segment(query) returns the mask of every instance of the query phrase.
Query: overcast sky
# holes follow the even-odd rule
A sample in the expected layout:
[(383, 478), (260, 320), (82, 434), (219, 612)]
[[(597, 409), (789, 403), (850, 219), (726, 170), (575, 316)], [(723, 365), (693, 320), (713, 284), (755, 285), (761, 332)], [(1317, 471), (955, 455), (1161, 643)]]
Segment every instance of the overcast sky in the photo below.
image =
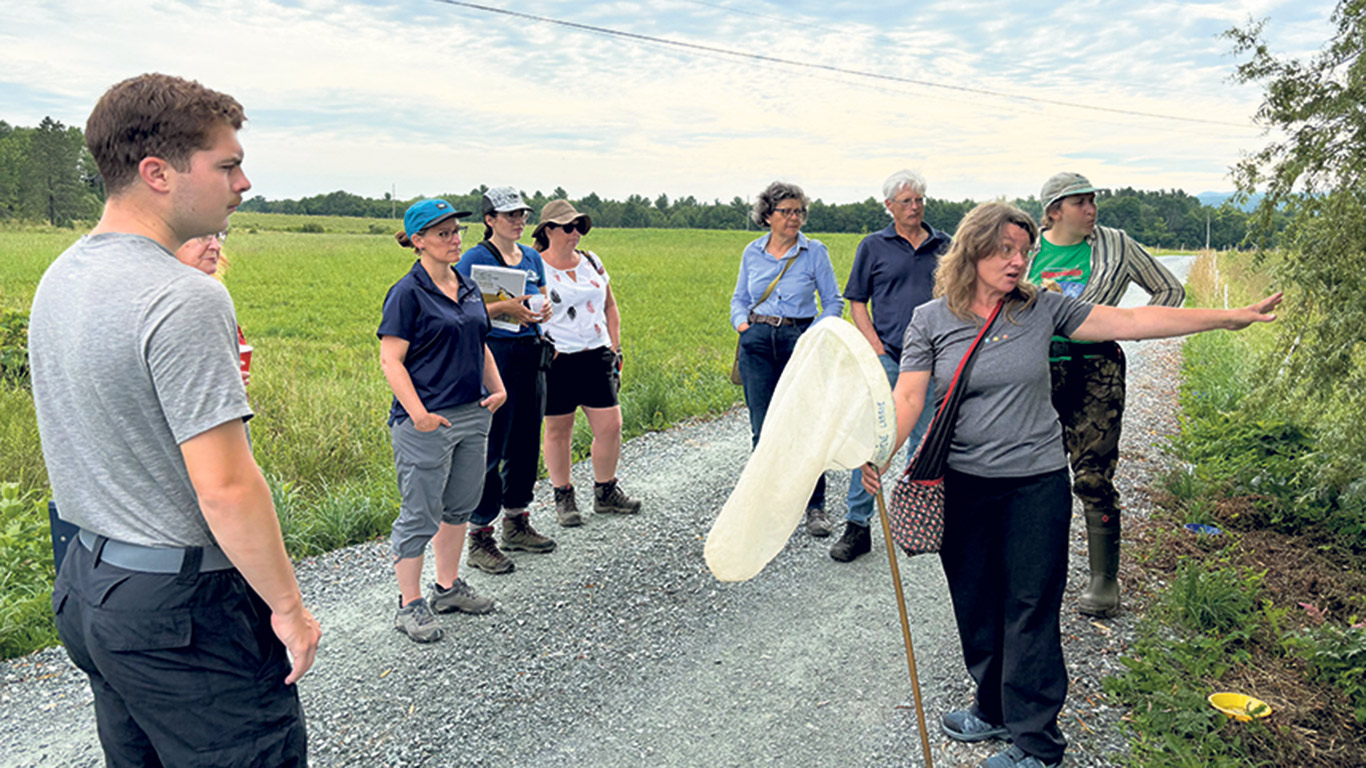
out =
[[(429, 0), (5, 0), (0, 6), (0, 120), (34, 126), (46, 115), (80, 127), (104, 88), (125, 77), (153, 70), (192, 78), (241, 100), (251, 121), (241, 135), (254, 196), (295, 197), (341, 189), (373, 197), (394, 189), (401, 198), (509, 184), (529, 192), (564, 187), (570, 195), (750, 197), (775, 178), (800, 183), (810, 196), (841, 203), (879, 195), (883, 178), (906, 166), (927, 176), (930, 196), (953, 199), (1037, 195), (1044, 178), (1060, 170), (1080, 170), (1099, 186), (1228, 191), (1228, 166), (1267, 141), (1251, 120), (1261, 100), (1260, 88), (1230, 82), (1237, 60), (1220, 32), (1251, 18), (1268, 18), (1267, 34), (1276, 53), (1303, 56), (1319, 49), (1330, 33), (1333, 3), (1320, 0), (979, 2), (695, 0), (584, 3), (547, 0), (482, 0), (489, 7), (626, 33), (615, 35)], [(726, 50), (736, 55), (644, 40), (640, 36)], [(1130, 114), (1134, 112), (1198, 119), (1203, 123)]]

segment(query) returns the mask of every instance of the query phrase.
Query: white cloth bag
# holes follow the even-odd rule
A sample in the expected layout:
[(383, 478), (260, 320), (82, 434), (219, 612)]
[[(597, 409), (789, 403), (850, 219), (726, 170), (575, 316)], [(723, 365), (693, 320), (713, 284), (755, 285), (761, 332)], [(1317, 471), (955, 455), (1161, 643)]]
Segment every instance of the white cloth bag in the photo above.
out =
[(757, 445), (730, 496), (710, 530), (705, 547), (705, 560), (719, 581), (744, 581), (756, 575), (783, 547), (805, 513), (805, 505), (821, 473), (828, 469), (851, 470), (871, 461), (880, 466), (891, 459), (896, 436), (896, 417), (885, 371), (862, 333), (841, 318), (828, 318), (813, 325), (801, 337), (776, 387)]

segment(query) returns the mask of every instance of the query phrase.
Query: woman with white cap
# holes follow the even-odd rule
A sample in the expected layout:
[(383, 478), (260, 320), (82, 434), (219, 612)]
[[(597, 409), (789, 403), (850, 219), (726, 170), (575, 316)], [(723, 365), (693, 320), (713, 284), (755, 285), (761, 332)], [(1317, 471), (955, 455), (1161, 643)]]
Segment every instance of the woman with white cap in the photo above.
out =
[(621, 364), (620, 318), (608, 274), (595, 253), (577, 249), (580, 240), (592, 227), (590, 216), (578, 213), (569, 201), (561, 199), (546, 203), (532, 238), (545, 264), (553, 314), (543, 328), (557, 351), (547, 374), (544, 460), (554, 488), (558, 520), (563, 527), (582, 524), (570, 477), (570, 453), (575, 411), (582, 407), (593, 435), (591, 451), (594, 479), (594, 513), (634, 514), (640, 511), (641, 503), (624, 494), (615, 475), (622, 445), (622, 418), (618, 398)]
[[(552, 310), (545, 298), (545, 269), (537, 251), (518, 242), (525, 228), (531, 209), (513, 187), (494, 187), (484, 193), (481, 202), (485, 228), (483, 240), (462, 255), (456, 269), (467, 278), (477, 264), (514, 269), (525, 272), (524, 288), (517, 297), (485, 303), (491, 317), (517, 323), (516, 330), (493, 327), (486, 341), (506, 388), (507, 400), (493, 417), (489, 434), (483, 494), (470, 519), (469, 564), (491, 574), (511, 573), (516, 567), (494, 541), (493, 522), (503, 509), (502, 548), (544, 554), (556, 549), (556, 542), (533, 529), (528, 511), (538, 470), (541, 431), (545, 407), (545, 379), (542, 366), (543, 341), (539, 325), (550, 318)], [(532, 301), (543, 307), (533, 311)]]
[[(405, 214), (404, 229), (395, 236), (401, 246), (415, 249), (419, 257), (408, 274), (392, 286), (385, 299), (379, 330), (382, 370), (394, 395), (389, 422), (402, 504), (390, 536), (401, 603), (393, 625), (418, 643), (439, 640), (443, 631), (431, 611), (483, 614), (493, 610), (493, 600), (478, 595), (460, 577), (459, 569), (468, 520), (481, 495), (490, 418), (506, 398), (499, 372), (485, 342), (490, 322), (478, 287), (453, 269), (460, 256), (462, 213), (443, 200), (422, 200), (412, 205)], [(423, 553), (430, 540), (436, 560), (436, 579), (426, 600), (421, 591)]]

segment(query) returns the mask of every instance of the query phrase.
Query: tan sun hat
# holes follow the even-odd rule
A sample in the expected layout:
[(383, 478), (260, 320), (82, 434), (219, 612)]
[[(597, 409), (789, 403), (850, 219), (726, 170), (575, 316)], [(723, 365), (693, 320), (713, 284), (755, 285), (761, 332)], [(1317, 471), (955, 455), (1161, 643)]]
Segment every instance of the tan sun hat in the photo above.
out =
[(551, 225), (561, 225), (576, 222), (580, 224), (580, 232), (585, 235), (592, 227), (591, 216), (579, 213), (568, 200), (558, 199), (546, 203), (542, 209), (539, 223), (533, 232), (533, 237), (539, 237), (545, 228)]

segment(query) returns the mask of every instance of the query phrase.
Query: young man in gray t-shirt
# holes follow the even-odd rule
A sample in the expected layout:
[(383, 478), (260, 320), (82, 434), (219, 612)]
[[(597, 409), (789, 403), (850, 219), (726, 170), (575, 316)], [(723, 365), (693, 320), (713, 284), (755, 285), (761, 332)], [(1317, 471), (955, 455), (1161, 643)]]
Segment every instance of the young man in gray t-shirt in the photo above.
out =
[(31, 315), (30, 346), (34, 404), (54, 499), (62, 516), (82, 529), (55, 581), (53, 603), (59, 631), (71, 659), (90, 676), (100, 737), (110, 765), (306, 764), (306, 735), (295, 683), (310, 667), (321, 635), (318, 624), (305, 607), (280, 535), (269, 490), (251, 454), (243, 423), (251, 414), (240, 378), (233, 306), (223, 286), (175, 259), (174, 251), (189, 238), (220, 231), (250, 185), (241, 169), (242, 151), (236, 135), (245, 117), (237, 101), (192, 82), (162, 75), (143, 75), (114, 85), (100, 100), (87, 123), (86, 140), (104, 179), (109, 198), (98, 226), (54, 261), (37, 287)]

